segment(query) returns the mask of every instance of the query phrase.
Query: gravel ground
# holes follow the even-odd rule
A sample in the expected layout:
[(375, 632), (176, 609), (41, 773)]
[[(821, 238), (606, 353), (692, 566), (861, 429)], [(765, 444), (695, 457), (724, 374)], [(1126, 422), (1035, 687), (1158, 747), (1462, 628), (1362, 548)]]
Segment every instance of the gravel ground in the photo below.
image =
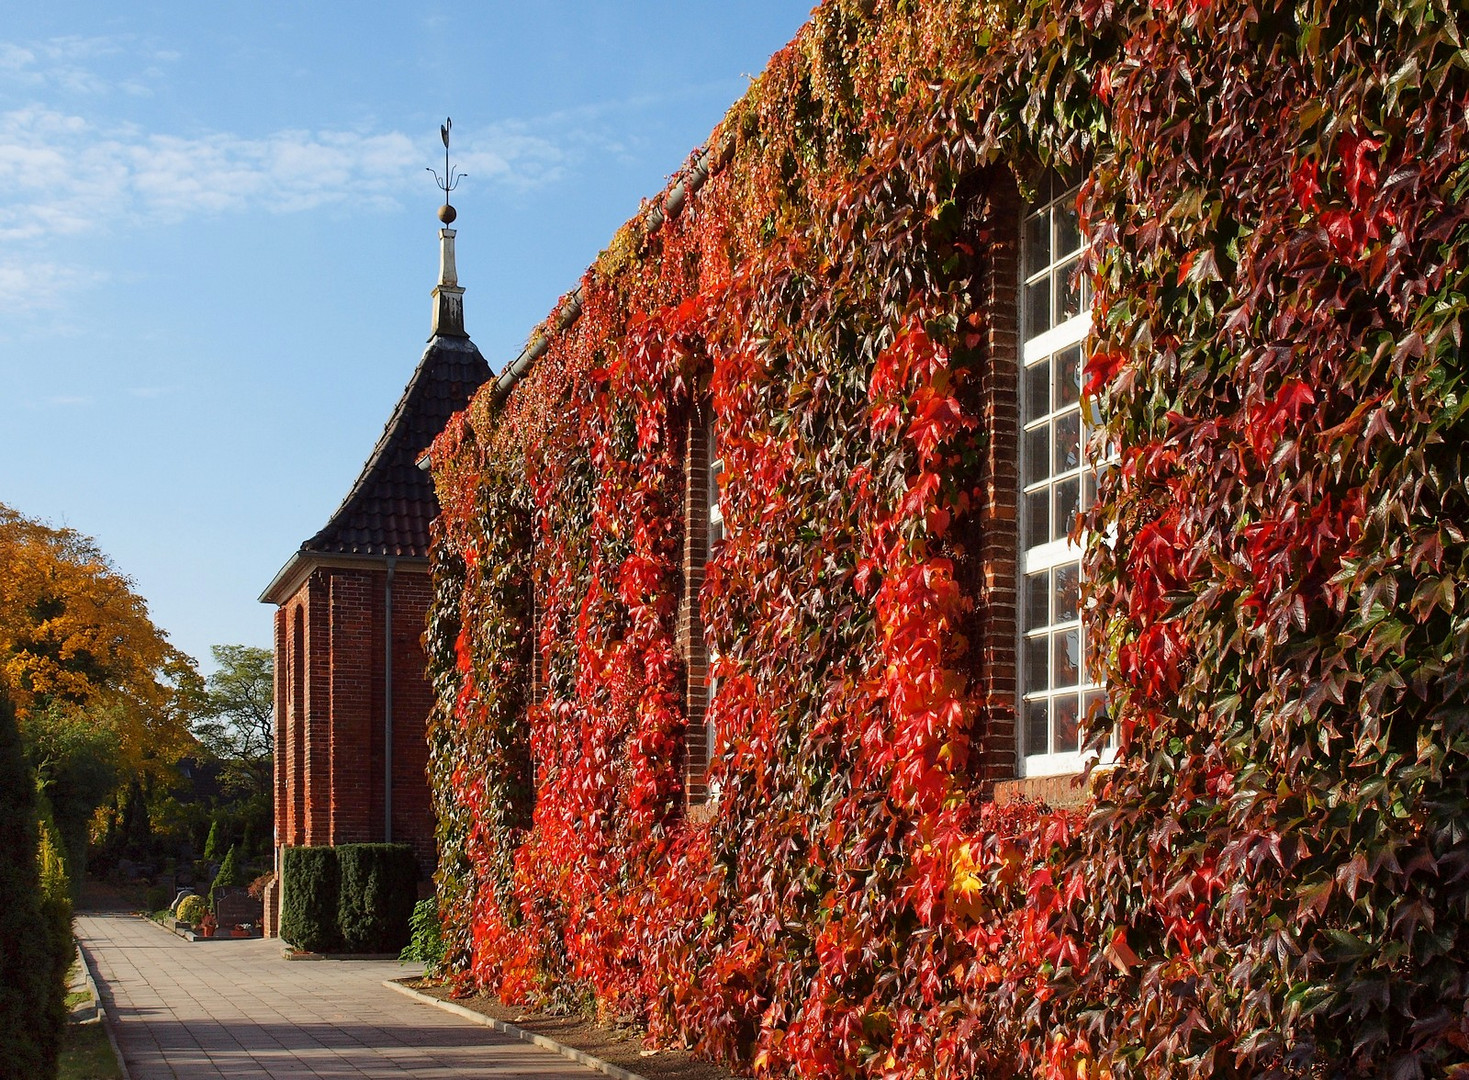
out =
[(684, 1050), (665, 1050), (650, 1054), (644, 1049), (641, 1032), (631, 1028), (610, 1028), (582, 1017), (549, 1015), (504, 1005), (495, 997), (485, 994), (459, 998), (452, 997), (447, 988), (424, 979), (402, 979), (403, 984), (421, 992), (548, 1037), (652, 1080), (733, 1080), (734, 1074), (719, 1066), (695, 1058)]

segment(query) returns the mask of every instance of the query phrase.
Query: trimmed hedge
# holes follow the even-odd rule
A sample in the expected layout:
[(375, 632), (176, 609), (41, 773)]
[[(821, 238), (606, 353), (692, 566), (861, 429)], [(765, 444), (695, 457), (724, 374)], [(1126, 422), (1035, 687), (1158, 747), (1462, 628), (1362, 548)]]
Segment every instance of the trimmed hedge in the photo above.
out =
[(10, 701), (0, 689), (0, 1077), (54, 1077), (65, 1013), (54, 1007), (64, 994), (64, 966), (58, 966), (53, 933), (59, 922), (49, 896), (43, 895), (38, 849), (39, 835), (34, 777), (25, 757)]
[(282, 851), (281, 937), (297, 948), (313, 952), (327, 952), (338, 948), (340, 941), (337, 924), (339, 896), (339, 871), (336, 849), (329, 847), (293, 847)]
[(397, 953), (407, 944), (410, 934), (409, 922), (416, 899), (417, 864), (410, 847), (394, 844), (352, 844), (333, 847), (290, 847), (282, 853), (281, 937), (295, 946), (312, 952)]
[(336, 848), (340, 876), (338, 927), (343, 947), (348, 952), (377, 953), (398, 952), (409, 942), (410, 920), (417, 897), (418, 866), (410, 848), (395, 844), (356, 844)]

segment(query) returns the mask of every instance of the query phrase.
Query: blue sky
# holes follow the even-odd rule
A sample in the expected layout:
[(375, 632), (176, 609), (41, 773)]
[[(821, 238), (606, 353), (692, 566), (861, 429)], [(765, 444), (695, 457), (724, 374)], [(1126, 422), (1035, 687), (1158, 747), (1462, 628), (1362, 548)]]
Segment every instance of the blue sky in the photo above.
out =
[(437, 264), (437, 192), (425, 166), (443, 167), (437, 125), (453, 115), (456, 159), (469, 176), (456, 193), (459, 268), (469, 333), (498, 371), (641, 201), (659, 190), (809, 14), (810, 0), (630, 3), (62, 3), (10, 5), (0, 31), (0, 503), (93, 536), (135, 584), (175, 643), (206, 664), (210, 643), (270, 644), (270, 610), (255, 599), (291, 552), (325, 522), (357, 475), (424, 347)]

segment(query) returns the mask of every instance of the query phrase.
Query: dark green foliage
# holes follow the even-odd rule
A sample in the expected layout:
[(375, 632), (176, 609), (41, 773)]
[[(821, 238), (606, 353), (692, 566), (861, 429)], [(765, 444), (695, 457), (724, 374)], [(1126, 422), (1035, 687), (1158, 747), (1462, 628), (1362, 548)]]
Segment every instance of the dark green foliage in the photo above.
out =
[(446, 949), (438, 907), (437, 897), (432, 896), (421, 900), (414, 906), (410, 920), (410, 940), (400, 953), (400, 961), (406, 963), (418, 962), (425, 964), (425, 973), (433, 977), (443, 973)]
[(66, 1024), (67, 1012), (65, 1002), (67, 982), (66, 976), (75, 955), (76, 946), (73, 932), (71, 888), (62, 845), (54, 824), (44, 812), (43, 801), (38, 834), (38, 858), (41, 914), (50, 970), (38, 1011), (45, 1032), (55, 1032), (58, 1042)]
[(409, 847), (395, 844), (355, 844), (336, 847), (339, 870), (338, 926), (343, 949), (348, 952), (374, 953), (398, 952), (409, 942), (409, 924), (416, 900), (417, 864)]
[(336, 850), (329, 847), (295, 847), (283, 849), (282, 856), (281, 938), (300, 949), (315, 952), (331, 951), (340, 945), (338, 930), (339, 874)]
[(282, 856), (281, 937), (299, 948), (315, 952), (383, 953), (398, 952), (408, 943), (419, 870), (409, 847), (395, 844), (353, 844), (334, 847), (302, 847), (285, 849)]
[[(53, 704), (19, 719), (22, 737), (61, 846), (71, 880), (79, 882), (85, 872), (89, 832), (94, 813), (113, 799), (118, 787), (117, 759), (120, 749), (109, 710), (69, 711)], [(117, 856), (125, 855), (125, 837), (119, 832), (113, 845)]]
[(39, 838), (34, 777), (24, 755), (14, 716), (8, 699), (0, 689), (0, 1079), (54, 1076), (61, 1028), (49, 1010), (38, 1011), (36, 1003), (49, 1001), (54, 995), (53, 984), (61, 981), (49, 944), (47, 912), (43, 913), (38, 855)]
[(225, 839), (220, 819), (216, 816), (211, 822), (207, 839), (204, 847), (203, 856), (205, 860), (213, 861), (221, 858), (221, 849), (224, 845)]
[(211, 908), (217, 903), (220, 891), (225, 888), (245, 886), (249, 880), (239, 865), (236, 847), (232, 845), (225, 856), (211, 888), (210, 897)]

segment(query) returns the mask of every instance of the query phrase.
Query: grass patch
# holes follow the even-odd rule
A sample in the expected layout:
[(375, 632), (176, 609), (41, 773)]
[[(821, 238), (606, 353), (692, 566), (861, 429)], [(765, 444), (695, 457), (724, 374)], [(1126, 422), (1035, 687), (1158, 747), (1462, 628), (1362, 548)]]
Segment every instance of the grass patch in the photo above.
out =
[(89, 992), (84, 990), (70, 992), (66, 995), (65, 1002), (68, 1011), (80, 1005), (90, 1002), (91, 996)]
[(58, 1080), (120, 1080), (121, 1074), (102, 1023), (84, 1025), (68, 1024), (64, 1033), (58, 1076)]

